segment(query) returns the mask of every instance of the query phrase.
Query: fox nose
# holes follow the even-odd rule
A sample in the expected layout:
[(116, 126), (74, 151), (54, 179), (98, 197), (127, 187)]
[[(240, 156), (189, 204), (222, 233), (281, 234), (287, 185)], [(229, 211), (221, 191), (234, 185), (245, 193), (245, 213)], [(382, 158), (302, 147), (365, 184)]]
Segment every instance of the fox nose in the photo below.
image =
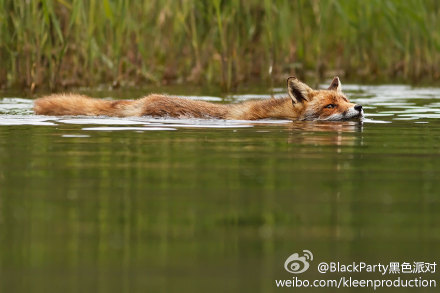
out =
[(354, 109), (360, 112), (362, 109), (362, 105), (356, 105), (355, 104)]

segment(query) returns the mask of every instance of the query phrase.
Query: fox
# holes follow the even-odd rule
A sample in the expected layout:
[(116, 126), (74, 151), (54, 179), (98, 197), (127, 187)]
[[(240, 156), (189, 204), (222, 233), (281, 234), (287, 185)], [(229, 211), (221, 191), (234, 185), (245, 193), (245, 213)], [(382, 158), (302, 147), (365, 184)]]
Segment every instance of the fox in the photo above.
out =
[(270, 98), (262, 100), (247, 101), (235, 104), (223, 104), (200, 101), (158, 94), (152, 94), (136, 100), (107, 100), (97, 99), (78, 94), (54, 94), (36, 99), (34, 103), (34, 114), (41, 115), (62, 116), (66, 115), (71, 116), (81, 115), (90, 116), (111, 116), (116, 117), (145, 116), (183, 118), (213, 118), (229, 120), (283, 119), (290, 120), (325, 120), (334, 121), (345, 120), (363, 117), (363, 109), (362, 105), (351, 103), (342, 91), (342, 87), (339, 77), (334, 77), (328, 89), (314, 90), (296, 77), (292, 76), (287, 79), (287, 96), (282, 98)]

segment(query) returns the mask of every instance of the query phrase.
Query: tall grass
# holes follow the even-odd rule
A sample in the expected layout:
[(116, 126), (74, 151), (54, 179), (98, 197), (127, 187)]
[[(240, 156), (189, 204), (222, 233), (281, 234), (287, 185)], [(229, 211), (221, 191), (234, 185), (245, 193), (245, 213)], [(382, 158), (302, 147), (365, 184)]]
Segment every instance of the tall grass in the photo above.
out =
[(320, 79), (328, 75), (339, 74), (348, 78), (417, 81), (424, 79), (434, 81), (440, 79), (440, 2), (435, 0), (372, 0), (368, 1), (336, 0), (237, 0), (233, 1), (159, 0), (24, 0), (20, 1), (0, 0), (0, 86), (34, 88), (48, 86), (52, 88), (105, 83), (135, 85), (150, 82), (157, 84), (175, 82), (220, 84), (227, 89), (246, 81), (271, 82), (283, 79), (289, 74)]

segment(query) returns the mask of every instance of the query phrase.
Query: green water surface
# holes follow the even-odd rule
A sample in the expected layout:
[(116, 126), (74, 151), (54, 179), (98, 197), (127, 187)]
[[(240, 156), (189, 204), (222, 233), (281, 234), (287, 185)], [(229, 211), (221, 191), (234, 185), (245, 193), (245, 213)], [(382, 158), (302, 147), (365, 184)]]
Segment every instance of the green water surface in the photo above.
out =
[[(53, 118), (47, 126), (21, 120), (42, 118), (30, 114), (32, 101), (4, 97), (0, 115), (0, 292), (278, 292), (275, 280), (296, 277), (313, 280), (346, 276), (360, 279), (421, 277), (436, 280), (440, 287), (440, 273), (382, 276), (376, 273), (318, 274), (316, 267), (322, 261), (381, 263), (400, 262), (440, 262), (440, 122), (439, 89), (414, 90), (401, 86), (394, 89), (368, 87), (362, 90), (352, 89), (351, 98), (366, 105), (366, 122), (288, 122), (269, 124), (205, 125), (203, 121), (189, 121), (186, 127), (176, 120), (163, 122), (170, 130), (151, 130), (122, 129), (113, 130), (70, 116), (70, 122)], [(289, 255), (307, 249), (315, 255), (308, 271), (298, 276), (285, 272), (284, 262)], [(395, 291), (419, 292), (424, 290), (412, 288)], [(317, 290), (301, 288), (307, 293)], [(110, 121), (105, 126), (116, 126)]]

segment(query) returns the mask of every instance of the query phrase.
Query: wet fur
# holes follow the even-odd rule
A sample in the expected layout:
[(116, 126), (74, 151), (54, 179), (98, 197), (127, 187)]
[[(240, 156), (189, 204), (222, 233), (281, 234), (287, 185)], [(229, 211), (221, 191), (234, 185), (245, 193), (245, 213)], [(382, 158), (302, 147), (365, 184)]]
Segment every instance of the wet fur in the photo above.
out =
[[(34, 104), (34, 113), (41, 115), (48, 115), (61, 116), (66, 115), (73, 116), (77, 115), (98, 116), (114, 116), (119, 117), (136, 116), (183, 117), (252, 120), (267, 118), (296, 118), (294, 108), (290, 98), (274, 99), (269, 99), (261, 101), (250, 101), (234, 105), (227, 105), (212, 103), (162, 95), (151, 95), (138, 100), (129, 101), (123, 100), (115, 101), (111, 101), (96, 99), (81, 95), (69, 94), (56, 94), (37, 99)], [(297, 105), (299, 111), (301, 107)]]

